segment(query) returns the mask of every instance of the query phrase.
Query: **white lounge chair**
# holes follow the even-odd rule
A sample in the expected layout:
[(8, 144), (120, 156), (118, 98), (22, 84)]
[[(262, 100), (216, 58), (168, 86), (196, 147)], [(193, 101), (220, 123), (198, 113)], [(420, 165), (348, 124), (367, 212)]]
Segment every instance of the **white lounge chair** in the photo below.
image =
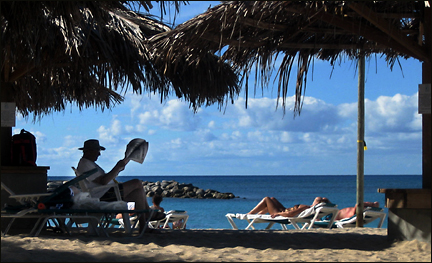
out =
[[(370, 207), (366, 207), (364, 208), (363, 217), (363, 225), (369, 224), (377, 219), (380, 219), (377, 228), (381, 228), (383, 224), (386, 217), (386, 213), (383, 210), (383, 208)], [(335, 225), (339, 228), (357, 227), (356, 226), (357, 217), (355, 214), (354, 216), (335, 221)]]
[[(386, 215), (382, 208), (370, 207), (365, 207), (364, 209), (363, 216), (364, 222), (363, 220), (363, 225), (369, 224), (377, 219), (380, 219), (379, 224), (378, 222), (377, 228), (381, 228), (384, 222)], [(332, 224), (332, 228), (341, 228), (356, 227), (357, 217), (358, 216), (354, 215), (352, 217), (340, 219), (341, 220), (337, 220)], [(329, 224), (329, 220), (321, 220), (323, 221), (318, 221), (314, 222), (314, 226), (312, 227), (323, 227), (328, 225)]]
[(265, 229), (270, 229), (276, 223), (280, 224), (283, 230), (288, 230), (287, 225), (292, 224), (295, 229), (302, 230), (307, 228), (310, 229), (315, 221), (319, 218), (323, 217), (327, 215), (332, 214), (328, 227), (330, 228), (333, 223), (338, 211), (337, 205), (328, 203), (320, 203), (301, 212), (298, 216), (294, 217), (288, 217), (278, 216), (274, 218), (267, 214), (266, 215), (252, 214), (236, 214), (230, 213), (226, 214), (226, 216), (233, 229), (237, 230), (238, 228), (233, 219), (235, 218), (241, 220), (247, 220), (249, 224), (245, 229), (255, 229), (254, 224), (257, 223), (269, 223)]
[[(149, 227), (154, 228), (159, 228), (159, 227), (163, 229), (167, 228), (178, 229), (184, 229), (188, 220), (189, 216), (186, 211), (182, 210), (171, 210), (167, 212), (165, 212), (166, 216), (165, 218), (161, 220), (153, 221), (149, 222)], [(175, 226), (174, 224), (179, 221), (179, 225)], [(171, 227), (169, 224), (170, 222), (172, 225)]]

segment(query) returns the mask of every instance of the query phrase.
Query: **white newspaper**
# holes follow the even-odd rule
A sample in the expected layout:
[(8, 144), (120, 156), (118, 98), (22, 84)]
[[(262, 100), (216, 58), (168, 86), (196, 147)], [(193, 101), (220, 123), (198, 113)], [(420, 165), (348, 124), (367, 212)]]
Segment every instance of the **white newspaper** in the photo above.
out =
[(129, 142), (126, 148), (125, 157), (125, 161), (128, 162), (131, 160), (135, 161), (142, 164), (143, 163), (145, 158), (148, 151), (149, 144), (146, 140), (138, 138), (135, 138)]

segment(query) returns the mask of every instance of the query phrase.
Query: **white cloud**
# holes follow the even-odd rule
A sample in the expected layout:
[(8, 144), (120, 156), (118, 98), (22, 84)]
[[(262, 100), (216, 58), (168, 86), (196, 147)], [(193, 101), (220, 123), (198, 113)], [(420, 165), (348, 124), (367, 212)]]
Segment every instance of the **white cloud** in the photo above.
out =
[[(231, 124), (235, 127), (248, 128), (257, 128), (267, 130), (280, 130), (300, 132), (313, 132), (325, 130), (333, 131), (336, 125), (341, 121), (336, 107), (316, 98), (306, 97), (304, 103), (301, 115), (294, 118), (293, 112), (288, 110), (284, 117), (282, 107), (276, 108), (276, 99), (262, 98), (248, 100), (248, 109), (244, 109), (244, 99), (238, 99), (234, 107), (228, 107), (227, 114), (233, 114), (238, 116), (239, 122)], [(286, 109), (293, 108), (294, 102), (294, 97), (288, 97), (286, 103)]]
[(280, 136), (280, 141), (284, 143), (288, 143), (293, 141), (292, 135), (288, 132), (287, 131), (283, 131)]
[(81, 136), (71, 135), (67, 135), (64, 137), (63, 146), (68, 147), (73, 147), (76, 149), (83, 146), (84, 140)]
[(212, 132), (210, 129), (200, 129), (195, 132), (194, 131), (195, 139), (199, 141), (208, 142), (212, 141), (216, 139), (216, 137)]
[[(66, 168), (77, 164), (81, 152), (76, 149), (82, 146), (83, 141), (90, 138), (98, 138), (107, 149), (97, 162), (108, 171), (118, 160), (124, 157), (125, 146), (131, 138), (143, 138), (150, 142), (150, 149), (145, 162), (145, 169), (138, 165), (131, 165), (125, 170), (124, 175), (143, 174), (160, 174), (164, 172), (170, 174), (228, 174), (232, 173), (253, 174), (298, 174), (307, 173), (315, 168), (316, 174), (329, 173), (338, 174), (342, 173), (355, 174), (357, 135), (357, 103), (348, 103), (333, 105), (312, 97), (305, 98), (301, 115), (294, 118), (292, 110), (287, 110), (285, 117), (281, 108), (276, 109), (276, 100), (264, 97), (249, 99), (248, 109), (244, 109), (244, 99), (239, 99), (232, 105), (228, 105), (225, 112), (216, 111), (216, 107), (202, 108), (195, 116), (189, 106), (180, 100), (172, 99), (161, 105), (158, 98), (143, 97), (127, 107), (121, 106), (108, 116), (101, 114), (91, 118), (93, 132), (84, 125), (80, 126), (75, 118), (73, 128), (57, 129), (70, 131), (72, 135), (65, 134), (61, 142), (43, 125), (29, 129), (37, 135), (41, 163), (56, 166), (66, 166), (60, 160), (64, 158), (68, 160)], [(411, 154), (421, 160), (421, 115), (417, 114), (416, 102), (417, 94), (410, 96), (397, 94), (391, 97), (380, 96), (377, 100), (366, 100), (366, 139), (369, 150), (365, 154), (370, 158), (374, 155), (377, 162), (385, 155), (395, 152)], [(292, 108), (294, 98), (287, 99), (287, 109)], [(125, 117), (124, 110), (132, 112), (129, 118)], [(415, 162), (410, 160), (411, 169), (416, 169)], [(79, 122), (86, 123), (85, 114)], [(67, 119), (63, 122), (69, 125)]]
[(130, 125), (126, 125), (125, 127), (125, 131), (129, 133), (133, 132), (134, 130), (134, 126)]
[(46, 135), (43, 133), (39, 131), (35, 131), (34, 133), (33, 131), (33, 134), (36, 138), (37, 142), (45, 142), (47, 139)]
[(392, 97), (385, 96), (381, 96), (375, 101), (366, 100), (365, 106), (366, 104), (365, 116), (368, 130), (372, 132), (406, 132), (413, 131), (413, 128), (417, 130), (420, 128), (414, 114), (418, 112), (417, 99), (417, 94), (410, 96), (397, 94)]
[(111, 126), (108, 128), (103, 125), (98, 128), (97, 130), (99, 134), (99, 140), (104, 142), (115, 143), (119, 141), (122, 136), (122, 132), (123, 130), (121, 122), (114, 116), (114, 118), (111, 122)]
[(357, 121), (358, 104), (356, 103), (342, 103), (337, 107), (338, 111), (338, 114), (341, 118), (354, 120)]
[(140, 130), (145, 130), (142, 126), (149, 127), (156, 127), (173, 130), (180, 131), (192, 131), (196, 129), (200, 124), (201, 118), (198, 116), (193, 114), (193, 112), (186, 103), (177, 99), (168, 100), (164, 105), (162, 105), (153, 103), (149, 100), (142, 100), (143, 105), (142, 106), (143, 111), (138, 114), (139, 124), (141, 125)]
[[(285, 117), (281, 108), (275, 109), (276, 99), (260, 98), (249, 99), (248, 109), (244, 109), (244, 99), (238, 99), (234, 105), (228, 105), (225, 113), (217, 112), (209, 114), (206, 107), (194, 116), (187, 105), (178, 100), (171, 100), (166, 102), (165, 106), (157, 106), (140, 114), (141, 124), (147, 123), (155, 131), (150, 134), (159, 136), (173, 134), (176, 138), (164, 143), (155, 141), (152, 145), (159, 144), (157, 148), (151, 148), (156, 158), (194, 162), (212, 157), (225, 159), (236, 158), (251, 158), (252, 163), (255, 158), (263, 160), (271, 157), (275, 159), (273, 166), (284, 159), (289, 159), (295, 156), (299, 158), (331, 158), (353, 155), (355, 159), (357, 134), (357, 103), (347, 103), (335, 106), (318, 99), (310, 97), (305, 97), (302, 113), (294, 119), (292, 111), (287, 111)], [(394, 120), (398, 120), (397, 115), (412, 116), (403, 120), (408, 122), (398, 121), (398, 125), (405, 125), (406, 133), (402, 133), (397, 136), (398, 143), (411, 143), (414, 152), (418, 147), (419, 135), (413, 132), (413, 128), (421, 126), (420, 119), (414, 113), (407, 114), (398, 108), (410, 109), (415, 107), (416, 95), (410, 96), (396, 95), (390, 98), (381, 97), (375, 101), (367, 100), (366, 109), (370, 114), (366, 118), (366, 127), (371, 126), (389, 116)], [(379, 154), (379, 150), (387, 151), (399, 147), (396, 142), (390, 140), (387, 134), (380, 135), (369, 130), (366, 134), (369, 150), (368, 154)], [(287, 108), (292, 107), (293, 99), (291, 96), (287, 101)], [(390, 123), (381, 123), (382, 129), (394, 124)], [(193, 122), (187, 118), (194, 118), (200, 120)], [(379, 104), (379, 114), (375, 112)], [(142, 101), (143, 104), (148, 105), (147, 101)]]

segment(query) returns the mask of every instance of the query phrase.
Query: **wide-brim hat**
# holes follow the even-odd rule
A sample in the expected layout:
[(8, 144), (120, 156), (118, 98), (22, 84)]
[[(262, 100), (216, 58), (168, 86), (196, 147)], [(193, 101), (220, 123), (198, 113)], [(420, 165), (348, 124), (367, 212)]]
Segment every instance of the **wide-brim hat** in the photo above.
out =
[(80, 150), (105, 150), (106, 148), (102, 146), (100, 146), (99, 141), (95, 139), (91, 139), (84, 142), (84, 147), (78, 148)]

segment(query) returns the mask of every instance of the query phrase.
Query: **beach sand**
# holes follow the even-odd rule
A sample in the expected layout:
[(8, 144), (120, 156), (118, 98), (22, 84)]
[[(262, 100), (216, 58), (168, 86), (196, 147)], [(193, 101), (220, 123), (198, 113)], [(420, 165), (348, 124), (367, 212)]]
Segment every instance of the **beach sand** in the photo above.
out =
[(1, 262), (14, 261), (73, 262), (93, 262), (97, 261), (110, 262), (122, 261), (126, 262), (141, 261), (167, 262), (180, 261), (241, 261), (258, 262), (265, 261), (269, 262), (292, 261), (376, 261), (431, 262), (431, 247), (428, 243), (416, 241), (396, 241), (392, 242), (387, 239), (387, 229), (365, 228), (355, 228), (353, 229), (315, 229), (302, 231), (296, 230), (219, 230), (215, 229), (197, 230), (165, 230), (160, 234), (145, 234), (143, 238), (129, 237), (115, 233), (110, 237), (92, 237), (81, 234), (66, 235), (46, 231), (38, 237), (28, 237), (22, 234), (16, 235), (10, 235), (1, 238)]

